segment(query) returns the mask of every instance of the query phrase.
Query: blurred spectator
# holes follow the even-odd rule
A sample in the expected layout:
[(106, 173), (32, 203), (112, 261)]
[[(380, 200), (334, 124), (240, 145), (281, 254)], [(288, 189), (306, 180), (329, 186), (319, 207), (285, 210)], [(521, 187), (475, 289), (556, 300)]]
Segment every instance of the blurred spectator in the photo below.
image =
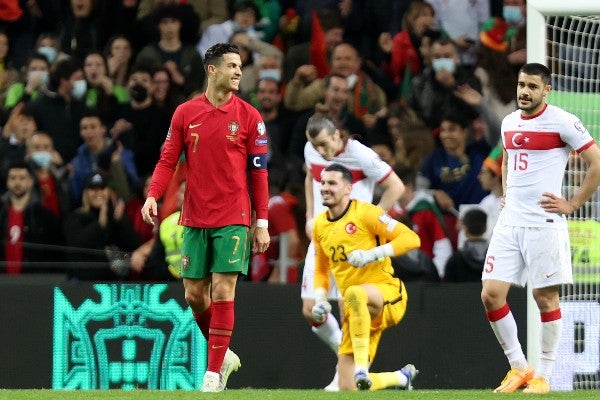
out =
[(242, 77), (239, 86), (240, 97), (248, 98), (251, 91), (255, 88), (258, 75), (258, 60), (262, 57), (273, 57), (283, 59), (283, 53), (276, 47), (268, 43), (256, 38), (251, 38), (246, 32), (238, 32), (233, 34), (229, 42), (238, 46), (240, 50), (240, 56), (242, 63)]
[(445, 219), (448, 233), (455, 249), (457, 241), (456, 220), (457, 211), (460, 205), (478, 203), (489, 193), (482, 188), (477, 178), (482, 165), (490, 150), (489, 146), (482, 140), (469, 143), (469, 119), (459, 110), (448, 110), (442, 117), (439, 136), (441, 145), (425, 158), (421, 170), (421, 174), (426, 188), (432, 189), (437, 203), (445, 214)]
[(121, 106), (119, 113), (120, 117), (110, 129), (110, 136), (114, 139), (119, 141), (126, 147), (131, 149), (135, 155), (135, 163), (138, 174), (142, 176), (152, 173), (159, 158), (161, 148), (169, 127), (171, 115), (164, 109), (158, 107), (154, 102), (153, 95), (155, 89), (152, 77), (152, 69), (145, 66), (136, 66), (130, 75), (128, 83), (129, 103)]
[(48, 82), (49, 78), (50, 65), (46, 57), (39, 53), (33, 53), (27, 60), (23, 69), (22, 78), (18, 81), (14, 83), (8, 88), (4, 105), (5, 110), (9, 110), (16, 106), (20, 101), (27, 103), (31, 100), (36, 98), (43, 90)]
[[(271, 283), (296, 283), (298, 278), (298, 260), (300, 256), (300, 234), (294, 212), (294, 208), (298, 206), (298, 199), (286, 190), (289, 182), (285, 169), (279, 166), (269, 169), (269, 233), (271, 240), (271, 244), (265, 253), (253, 255), (250, 277), (252, 281), (267, 281)], [(280, 259), (281, 250), (280, 246), (281, 236), (286, 235), (287, 248), (283, 251), (286, 256), (285, 260)], [(286, 263), (285, 267), (287, 271), (284, 282), (280, 278), (282, 263)]]
[[(384, 116), (387, 102), (385, 92), (370, 79), (361, 69), (361, 60), (355, 48), (347, 43), (341, 43), (333, 50), (330, 69), (330, 75), (340, 75), (347, 79), (350, 92), (348, 99), (348, 107), (349, 113), (362, 120), (366, 129), (373, 128), (379, 116)], [(287, 85), (284, 99), (284, 103), (290, 110), (299, 111), (311, 108), (321, 100), (325, 89), (325, 83), (323, 79), (317, 79), (317, 71), (313, 65), (303, 65), (297, 69), (293, 79)]]
[[(132, 35), (136, 48), (140, 49), (151, 43), (158, 41), (160, 36), (158, 24), (163, 8), (170, 8), (175, 10), (181, 23), (180, 32), (180, 36), (181, 40), (184, 45), (195, 45), (198, 41), (200, 37), (200, 23), (201, 19), (191, 1), (169, 0), (140, 0), (135, 25), (135, 31)], [(202, 2), (207, 4), (207, 0), (196, 0), (195, 3)]]
[(485, 260), (486, 253), (489, 245), (488, 240), (484, 237), (486, 229), (486, 221), (487, 217), (485, 212), (477, 208), (473, 208), (466, 212), (462, 219), (462, 224), (464, 228), (467, 239), (462, 249), (457, 250), (449, 259), (445, 267), (445, 275), (444, 280), (447, 282), (453, 282), (480, 281)]
[(431, 46), (432, 67), (424, 70), (417, 76), (413, 78), (408, 95), (408, 103), (426, 123), (432, 130), (439, 127), (442, 115), (452, 106), (456, 105), (466, 111), (471, 119), (478, 115), (476, 111), (456, 96), (455, 92), (457, 87), (466, 84), (481, 93), (481, 83), (468, 68), (460, 66), (457, 49), (453, 43), (446, 39), (438, 39)]
[(118, 279), (125, 279), (129, 273), (129, 253), (139, 246), (140, 241), (133, 229), (131, 222), (125, 213), (125, 203), (108, 187), (105, 179), (99, 173), (95, 173), (87, 179), (83, 193), (82, 206), (71, 212), (67, 217), (64, 224), (64, 231), (67, 245), (70, 246), (68, 256), (73, 266), (68, 270), (70, 278), (82, 280), (107, 281)]
[(174, 87), (172, 80), (170, 71), (164, 67), (161, 67), (154, 69), (152, 79), (154, 85), (153, 100), (157, 107), (161, 108), (170, 115), (174, 112), (175, 108), (186, 99), (182, 91)]
[(479, 43), (479, 33), (482, 25), (490, 16), (490, 0), (428, 0), (435, 10), (435, 14), (439, 23), (439, 27), (445, 34), (450, 39), (454, 42), (459, 51), (459, 57), (461, 65), (471, 66), (475, 64), (475, 51)]
[[(42, 205), (33, 190), (34, 184), (34, 177), (27, 164), (22, 160), (15, 162), (9, 166), (6, 182), (7, 192), (1, 197), (0, 220), (0, 235), (2, 243), (0, 247), (0, 272), (8, 274), (20, 274), (24, 272), (51, 272), (57, 269), (62, 258), (62, 254), (56, 252), (51, 246), (63, 244), (63, 236), (60, 229), (60, 222), (53, 213)], [(42, 263), (54, 263), (41, 271)]]
[[(344, 29), (341, 16), (338, 10), (334, 10), (323, 8), (318, 10), (318, 16), (321, 28), (323, 32), (325, 48), (325, 56), (328, 61), (331, 57), (334, 48), (343, 41)], [(287, 84), (293, 77), (299, 66), (311, 64), (311, 47), (315, 44), (310, 40), (293, 45), (285, 52), (284, 67), (284, 80)]]
[(8, 34), (11, 45), (11, 57), (14, 67), (19, 69), (24, 65), (37, 38), (40, 32), (50, 31), (56, 28), (55, 24), (59, 14), (59, 2), (55, 0), (6, 0), (2, 2), (2, 12), (0, 12), (0, 30), (4, 30)]
[(180, 279), (181, 269), (183, 234), (184, 227), (179, 223), (185, 190), (186, 181), (184, 179), (180, 184), (177, 194), (177, 210), (163, 219), (158, 228), (158, 237), (154, 241), (149, 253), (146, 255), (143, 266), (143, 276), (148, 279), (157, 280)]
[(62, 20), (57, 23), (58, 34), (61, 44), (61, 49), (68, 54), (82, 60), (88, 52), (101, 50), (104, 48), (107, 38), (104, 30), (109, 27), (108, 21), (104, 21), (103, 8), (103, 4), (97, 0), (69, 0), (69, 6), (63, 11)]
[(106, 123), (112, 125), (117, 117), (118, 105), (123, 104), (128, 102), (128, 96), (127, 89), (123, 86), (114, 84), (108, 73), (108, 68), (106, 60), (101, 52), (97, 51), (92, 51), (85, 56), (83, 68), (84, 74), (87, 84), (87, 90), (85, 96), (85, 103), (87, 108), (99, 111)]
[(54, 147), (51, 137), (47, 134), (42, 132), (37, 132), (27, 140), (27, 153), (25, 158), (28, 162), (36, 178), (39, 189), (42, 205), (52, 211), (61, 220), (67, 213), (71, 211), (71, 202), (68, 184), (68, 175), (67, 170), (61, 157)]
[(70, 55), (62, 51), (60, 40), (54, 33), (50, 32), (43, 32), (37, 37), (35, 45), (33, 51), (41, 54), (45, 56), (52, 67), (56, 63), (63, 60), (68, 59)]
[[(127, 183), (129, 187), (134, 187), (139, 184), (139, 176), (136, 169), (132, 150), (125, 148), (118, 138), (114, 140), (107, 136), (107, 128), (100, 114), (96, 111), (88, 111), (80, 120), (80, 133), (83, 143), (77, 150), (77, 154), (70, 162), (71, 175), (69, 179), (70, 191), (73, 205), (78, 206), (82, 204), (82, 195), (88, 178), (91, 174), (101, 172), (111, 177), (125, 173)], [(126, 197), (122, 190), (119, 197)]]
[(257, 84), (256, 95), (257, 108), (261, 115), (265, 124), (269, 140), (271, 155), (284, 155), (287, 151), (293, 126), (295, 119), (291, 112), (284, 107), (282, 103), (281, 83), (271, 78), (264, 78), (258, 80)]
[(394, 164), (419, 170), (425, 157), (431, 153), (435, 146), (431, 131), (417, 115), (413, 110), (407, 107), (403, 107), (398, 103), (391, 103), (388, 109), (387, 126), (390, 138), (394, 144), (394, 152), (395, 160)]
[(364, 144), (368, 144), (368, 139), (362, 121), (354, 116), (348, 109), (348, 100), (351, 95), (346, 77), (338, 74), (331, 74), (322, 80), (323, 84), (323, 102), (315, 105), (314, 110), (303, 113), (296, 121), (291, 137), (287, 154), (295, 161), (304, 161), (304, 149), (307, 142), (306, 133), (307, 122), (312, 115), (317, 114), (323, 115), (333, 122), (337, 129), (346, 132), (360, 141)]
[(222, 23), (213, 25), (207, 27), (197, 45), (197, 50), (203, 57), (208, 48), (217, 43), (227, 43), (234, 33), (239, 32), (244, 32), (253, 38), (260, 38), (261, 36), (255, 27), (260, 18), (260, 11), (253, 1), (248, 0), (235, 3), (232, 18)]
[(502, 18), (494, 17), (485, 22), (480, 35), (482, 43), (477, 52), (477, 65), (474, 73), (483, 85), (481, 94), (466, 84), (457, 88), (456, 96), (477, 110), (484, 119), (486, 126), (485, 137), (491, 147), (499, 144), (501, 121), (505, 116), (516, 109), (516, 101), (514, 91), (517, 81), (517, 77), (513, 71), (513, 67), (509, 62), (507, 56), (508, 42), (514, 33)]
[(4, 186), (6, 179), (9, 165), (16, 161), (23, 161), (26, 153), (26, 141), (33, 135), (37, 128), (35, 120), (31, 111), (23, 103), (19, 103), (12, 110), (6, 123), (2, 128), (2, 135), (0, 139), (0, 193), (4, 192)]
[(115, 85), (126, 86), (128, 77), (131, 70), (134, 59), (132, 45), (130, 39), (124, 35), (118, 34), (109, 38), (105, 47), (104, 52), (108, 67), (108, 75), (112, 80)]
[(508, 54), (508, 60), (514, 67), (515, 72), (519, 70), (526, 62), (527, 58), (526, 49), (526, 20), (527, 22), (526, 13), (527, 9), (526, 4), (526, 0), (503, 0), (503, 10), (502, 14), (503, 18), (516, 32), (512, 37), (509, 43)]
[(487, 215), (487, 227), (485, 236), (488, 240), (498, 219), (501, 209), (501, 200), (503, 195), (502, 176), (501, 168), (503, 160), (502, 151), (502, 147), (496, 146), (484, 161), (479, 173), (478, 178), (482, 188), (490, 193), (480, 201), (479, 206)]
[(9, 87), (18, 80), (18, 71), (13, 66), (9, 54), (10, 45), (9, 40), (9, 36), (4, 32), (0, 30), (0, 104), (4, 104)]
[(66, 59), (57, 62), (51, 71), (48, 86), (37, 98), (29, 103), (35, 118), (39, 130), (46, 132), (52, 137), (55, 147), (60, 153), (63, 160), (71, 160), (74, 156), (77, 148), (81, 143), (79, 132), (79, 122), (85, 110), (84, 98), (87, 86), (81, 65), (75, 59)]
[(181, 30), (182, 24), (180, 10), (175, 6), (165, 6), (157, 9), (157, 18), (159, 34), (158, 41), (149, 44), (140, 50), (135, 59), (135, 64), (156, 67), (162, 66), (169, 70), (174, 86), (183, 92), (184, 96), (189, 96), (195, 91), (199, 90), (204, 86), (205, 74), (202, 58), (192, 44), (184, 44), (181, 38)]
[[(424, 190), (416, 189), (416, 178), (417, 172), (410, 167), (399, 167), (395, 170), (405, 186), (405, 190), (400, 198), (399, 203), (401, 207), (399, 215), (394, 217), (400, 220), (407, 219), (411, 228), (419, 235), (421, 242), (420, 249), (432, 260), (435, 267), (440, 278), (444, 278), (444, 269), (447, 261), (453, 252), (452, 244), (448, 234), (444, 218), (432, 195)], [(395, 208), (394, 211), (399, 212)]]
[[(283, 58), (281, 53), (278, 55), (265, 55), (258, 57), (258, 59), (254, 61), (255, 67), (252, 72), (255, 74), (256, 83), (263, 79), (268, 79), (278, 83), (282, 97), (281, 100), (283, 100), (283, 94), (285, 91), (285, 84), (283, 81)], [(249, 102), (258, 109), (258, 102), (256, 98), (257, 87), (256, 86), (248, 91), (245, 95), (244, 99)]]
[(392, 81), (393, 85), (397, 88), (396, 92), (402, 88), (404, 82), (409, 83), (410, 78), (421, 72), (423, 68), (422, 56), (419, 50), (422, 38), (435, 24), (435, 12), (431, 4), (423, 0), (412, 0), (402, 19), (402, 30), (393, 36), (388, 32), (383, 32), (379, 38), (379, 46), (386, 56), (382, 66), (386, 76)]
[[(282, 6), (280, 0), (253, 0), (259, 10), (259, 15), (256, 27), (260, 34), (260, 39), (268, 43), (272, 43), (279, 29), (279, 23), (282, 12)], [(235, 3), (240, 3), (245, 0), (235, 0)]]

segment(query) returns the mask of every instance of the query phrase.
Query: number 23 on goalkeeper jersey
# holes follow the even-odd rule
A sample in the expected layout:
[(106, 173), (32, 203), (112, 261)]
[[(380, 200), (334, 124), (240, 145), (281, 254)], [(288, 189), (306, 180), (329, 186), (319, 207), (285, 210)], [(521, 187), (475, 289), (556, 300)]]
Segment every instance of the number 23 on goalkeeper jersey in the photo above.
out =
[(329, 271), (330, 269), (342, 294), (349, 286), (367, 283), (387, 283), (399, 286), (399, 279), (394, 276), (394, 271), (389, 257), (373, 261), (361, 268), (354, 267), (348, 263), (348, 254), (356, 249), (368, 250), (383, 244), (391, 243), (395, 255), (401, 255), (420, 246), (420, 241), (418, 235), (405, 225), (393, 219), (378, 206), (357, 200), (352, 200), (347, 209), (342, 215), (334, 220), (329, 220), (327, 211), (320, 214), (315, 218), (313, 229), (313, 239), (316, 251), (315, 287), (329, 288)]

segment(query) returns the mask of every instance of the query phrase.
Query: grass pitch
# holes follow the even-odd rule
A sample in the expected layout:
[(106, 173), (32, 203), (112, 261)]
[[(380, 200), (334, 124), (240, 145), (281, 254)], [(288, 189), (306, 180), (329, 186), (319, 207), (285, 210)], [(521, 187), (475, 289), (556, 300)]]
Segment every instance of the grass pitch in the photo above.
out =
[(460, 400), (515, 399), (546, 399), (559, 400), (566, 399), (589, 400), (598, 400), (600, 396), (600, 390), (594, 390), (567, 392), (553, 392), (547, 395), (529, 395), (518, 393), (505, 395), (495, 394), (490, 390), (415, 390), (410, 392), (387, 390), (372, 392), (349, 392), (329, 393), (322, 390), (276, 390), (254, 389), (242, 389), (238, 390), (229, 390), (219, 393), (202, 393), (198, 391), (159, 391), (143, 390), (125, 391), (117, 390), (95, 391), (65, 391), (43, 390), (0, 390), (0, 400), (94, 400), (98, 399), (107, 400), (188, 400), (211, 399), (246, 400), (334, 400), (374, 399), (381, 400)]

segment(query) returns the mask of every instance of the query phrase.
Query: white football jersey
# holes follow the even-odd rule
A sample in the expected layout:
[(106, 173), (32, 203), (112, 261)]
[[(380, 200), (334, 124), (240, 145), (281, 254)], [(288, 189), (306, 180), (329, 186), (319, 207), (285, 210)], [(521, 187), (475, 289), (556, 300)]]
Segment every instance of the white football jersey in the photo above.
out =
[(317, 215), (326, 209), (322, 204), (322, 198), (320, 192), (320, 186), (321, 174), (324, 169), (331, 164), (336, 163), (340, 164), (349, 169), (352, 174), (352, 191), (350, 197), (356, 199), (371, 203), (373, 199), (375, 185), (381, 182), (391, 174), (392, 170), (391, 166), (379, 158), (379, 157), (372, 149), (353, 139), (348, 139), (346, 145), (340, 153), (334, 156), (332, 160), (328, 161), (323, 158), (314, 148), (310, 142), (306, 143), (304, 150), (305, 163), (313, 178), (313, 203), (314, 211), (313, 216)]
[(501, 132), (502, 143), (508, 154), (505, 205), (499, 217), (498, 224), (526, 227), (547, 227), (566, 228), (565, 215), (546, 212), (539, 204), (542, 199), (542, 193), (547, 192), (561, 196), (563, 178), (570, 151), (574, 150), (579, 153), (594, 144), (594, 140), (582, 123), (577, 117), (555, 106), (547, 105), (539, 114), (529, 117), (523, 117), (520, 110), (513, 112), (505, 117), (502, 123)]

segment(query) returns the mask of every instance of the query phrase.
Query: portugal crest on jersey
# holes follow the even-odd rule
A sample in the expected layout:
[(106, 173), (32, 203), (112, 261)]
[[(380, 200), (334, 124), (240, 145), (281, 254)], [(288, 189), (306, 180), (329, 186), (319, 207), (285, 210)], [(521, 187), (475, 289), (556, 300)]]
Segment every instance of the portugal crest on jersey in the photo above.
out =
[(233, 142), (237, 141), (238, 137), (238, 132), (240, 128), (239, 122), (235, 121), (231, 121), (228, 125), (228, 134), (226, 135), (227, 139), (228, 139)]

